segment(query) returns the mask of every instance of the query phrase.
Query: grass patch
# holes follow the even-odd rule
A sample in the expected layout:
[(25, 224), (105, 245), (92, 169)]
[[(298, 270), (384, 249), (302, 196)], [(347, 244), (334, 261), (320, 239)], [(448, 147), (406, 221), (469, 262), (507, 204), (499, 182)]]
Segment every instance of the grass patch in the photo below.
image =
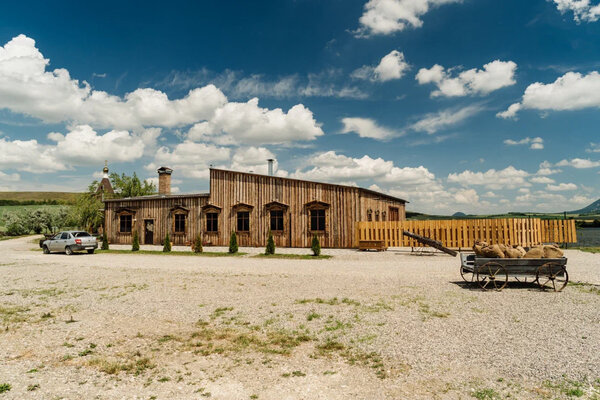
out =
[(95, 251), (98, 254), (132, 254), (137, 255), (141, 254), (146, 255), (177, 256), (205, 257), (237, 257), (246, 255), (247, 253), (240, 252), (232, 254), (225, 252), (209, 252), (195, 253), (191, 251), (177, 251), (165, 252), (157, 250), (141, 250), (134, 252), (130, 250), (103, 250), (99, 249)]
[(34, 391), (40, 388), (40, 385), (38, 384), (30, 384), (29, 386), (28, 384), (27, 391)]
[(9, 384), (7, 383), (3, 383), (1, 384), (0, 385), (0, 393), (3, 393), (11, 390), (12, 388), (13, 387)]
[(337, 305), (343, 304), (350, 305), (359, 306), (360, 304), (359, 302), (348, 298), (339, 299), (336, 297), (329, 299), (316, 298), (312, 299), (301, 299), (295, 300), (296, 304), (307, 304), (312, 303), (316, 304)]
[(310, 312), (307, 316), (307, 320), (309, 321), (313, 321), (311, 320), (321, 318), (321, 315), (313, 311), (314, 312)]
[(8, 306), (0, 305), (0, 318), (5, 324), (10, 322), (14, 323), (19, 322), (23, 322), (27, 321), (27, 316), (23, 314), (29, 311), (29, 308), (18, 306)]
[(123, 362), (125, 361), (112, 361), (100, 358), (93, 359), (87, 364), (97, 368), (101, 371), (109, 375), (115, 375), (124, 372), (136, 375), (140, 375), (146, 370), (155, 368), (155, 364), (153, 364), (149, 358), (143, 357), (133, 361)]
[(486, 389), (480, 389), (471, 393), (471, 396), (479, 400), (491, 400), (500, 399), (500, 395), (495, 390), (488, 388), (484, 388)]
[(582, 282), (569, 282), (569, 286), (573, 286), (578, 290), (585, 293), (600, 295), (600, 287), (596, 285), (591, 284)]
[(262, 258), (285, 259), (304, 260), (325, 259), (329, 259), (333, 257), (329, 255), (322, 255), (316, 256), (309, 254), (277, 254), (267, 255), (262, 253), (251, 257), (256, 258)]
[(600, 389), (600, 379), (597, 379), (593, 382), (585, 382), (577, 381), (569, 379), (564, 379), (558, 382), (545, 381), (544, 386), (550, 389), (553, 389), (558, 391), (569, 398), (573, 397), (577, 398), (582, 397), (587, 394), (586, 389), (591, 389), (593, 393)]
[(600, 247), (575, 247), (570, 249), (573, 249), (580, 250), (580, 251), (592, 253), (600, 253)]

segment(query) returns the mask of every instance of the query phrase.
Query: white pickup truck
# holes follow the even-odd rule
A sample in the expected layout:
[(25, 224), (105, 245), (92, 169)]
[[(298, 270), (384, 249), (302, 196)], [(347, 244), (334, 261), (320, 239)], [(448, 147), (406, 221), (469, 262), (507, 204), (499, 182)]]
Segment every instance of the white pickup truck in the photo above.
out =
[(84, 231), (64, 231), (59, 233), (50, 239), (44, 241), (41, 246), (43, 250), (44, 254), (49, 254), (52, 252), (63, 252), (71, 256), (75, 251), (81, 251), (86, 250), (89, 254), (93, 254), (98, 247), (98, 243), (95, 237)]

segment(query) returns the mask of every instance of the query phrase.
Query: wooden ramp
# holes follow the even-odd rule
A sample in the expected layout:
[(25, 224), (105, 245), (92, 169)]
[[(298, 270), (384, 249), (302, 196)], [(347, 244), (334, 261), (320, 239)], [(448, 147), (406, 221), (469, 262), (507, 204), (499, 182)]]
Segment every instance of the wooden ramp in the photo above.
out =
[(422, 236), (413, 233), (408, 231), (404, 230), (403, 235), (410, 237), (423, 244), (439, 250), (454, 257), (458, 256), (458, 252), (447, 248), (443, 246), (441, 242)]

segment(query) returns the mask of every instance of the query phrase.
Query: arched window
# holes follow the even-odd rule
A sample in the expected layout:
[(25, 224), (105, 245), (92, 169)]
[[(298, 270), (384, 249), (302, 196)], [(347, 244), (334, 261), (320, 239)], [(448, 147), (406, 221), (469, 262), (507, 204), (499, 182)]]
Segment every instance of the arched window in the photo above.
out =
[(318, 201), (313, 201), (306, 204), (309, 216), (309, 230), (312, 232), (327, 232), (327, 212), (329, 208), (329, 204), (324, 202)]
[(269, 228), (272, 233), (276, 234), (280, 234), (285, 231), (286, 221), (286, 212), (288, 208), (288, 205), (275, 201), (273, 201), (265, 205), (266, 210), (269, 216)]
[(246, 233), (250, 232), (251, 224), (251, 217), (253, 206), (243, 203), (239, 203), (234, 205), (232, 209), (234, 213), (235, 218), (235, 222), (236, 232), (241, 233)]
[(172, 223), (172, 231), (174, 235), (186, 235), (188, 226), (188, 219), (189, 209), (185, 208), (182, 206), (176, 206), (171, 209)]
[(204, 219), (204, 230), (206, 233), (217, 234), (220, 228), (220, 223), (221, 207), (213, 205), (207, 205), (202, 208)]

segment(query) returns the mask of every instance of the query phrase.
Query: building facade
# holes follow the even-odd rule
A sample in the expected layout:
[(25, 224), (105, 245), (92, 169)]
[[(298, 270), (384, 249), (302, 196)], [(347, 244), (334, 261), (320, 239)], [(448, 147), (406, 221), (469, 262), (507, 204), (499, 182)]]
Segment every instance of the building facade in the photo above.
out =
[(280, 247), (310, 247), (313, 235), (318, 235), (322, 247), (345, 248), (356, 247), (356, 221), (396, 221), (405, 220), (405, 200), (363, 188), (217, 169), (210, 169), (210, 193), (183, 195), (170, 195), (171, 169), (162, 167), (159, 171), (159, 195), (105, 200), (105, 227), (110, 243), (128, 244), (132, 242), (133, 231), (138, 231), (141, 244), (161, 244), (168, 233), (173, 244), (189, 245), (199, 233), (205, 245), (228, 246), (231, 232), (236, 232), (239, 246), (265, 246), (269, 230), (273, 234), (276, 245)]

